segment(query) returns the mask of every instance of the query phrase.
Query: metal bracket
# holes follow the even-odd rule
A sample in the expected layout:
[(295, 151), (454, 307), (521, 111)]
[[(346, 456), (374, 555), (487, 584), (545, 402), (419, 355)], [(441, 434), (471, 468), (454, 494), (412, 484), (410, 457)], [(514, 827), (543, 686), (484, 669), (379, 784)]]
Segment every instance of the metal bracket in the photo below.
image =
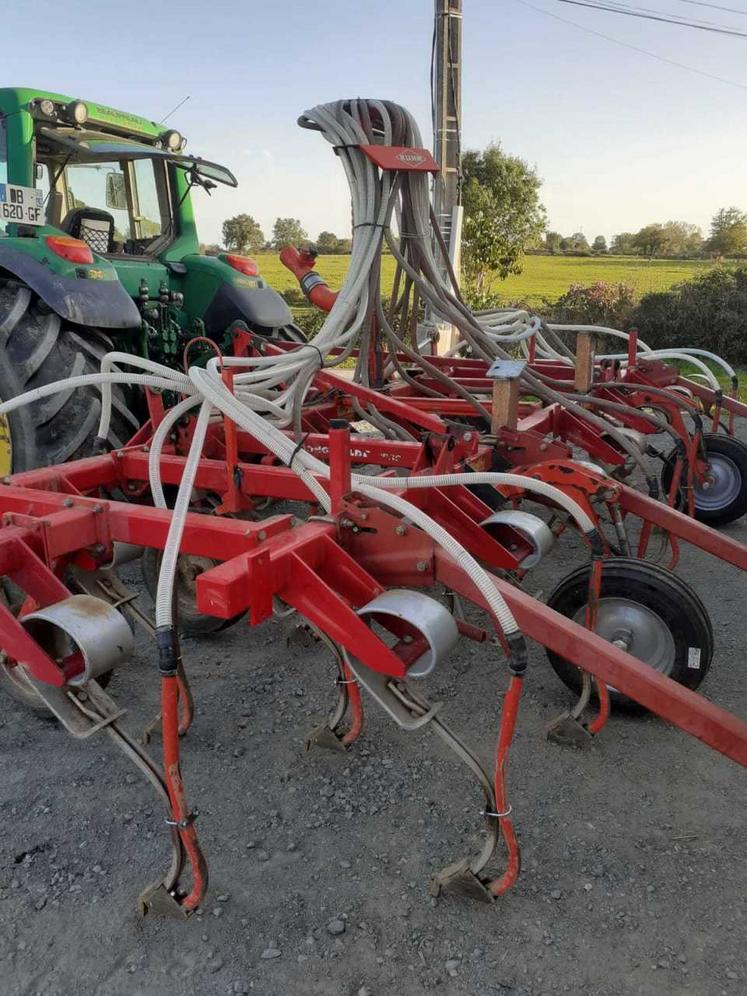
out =
[(443, 708), (443, 703), (439, 702), (432, 705), (424, 715), (416, 716), (408, 709), (400, 699), (393, 694), (389, 687), (393, 679), (379, 672), (375, 672), (351, 657), (349, 663), (352, 671), (359, 682), (399, 726), (408, 731), (415, 731), (427, 725)]
[[(126, 715), (127, 710), (119, 708), (94, 679), (75, 689), (69, 687), (59, 688), (34, 680), (29, 674), (29, 679), (37, 693), (68, 732), (77, 739), (85, 739)], [(90, 702), (90, 707), (85, 703)]]

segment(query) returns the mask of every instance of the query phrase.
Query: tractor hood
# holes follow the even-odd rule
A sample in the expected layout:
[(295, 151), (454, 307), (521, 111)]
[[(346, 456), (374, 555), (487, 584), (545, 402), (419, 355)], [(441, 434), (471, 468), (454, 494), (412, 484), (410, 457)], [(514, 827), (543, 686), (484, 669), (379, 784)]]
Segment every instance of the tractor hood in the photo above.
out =
[(158, 148), (154, 146), (96, 132), (42, 127), (38, 132), (39, 136), (65, 150), (79, 162), (91, 163), (147, 159), (164, 161), (206, 180), (234, 187), (238, 185), (236, 178), (227, 168), (197, 156), (193, 156)]

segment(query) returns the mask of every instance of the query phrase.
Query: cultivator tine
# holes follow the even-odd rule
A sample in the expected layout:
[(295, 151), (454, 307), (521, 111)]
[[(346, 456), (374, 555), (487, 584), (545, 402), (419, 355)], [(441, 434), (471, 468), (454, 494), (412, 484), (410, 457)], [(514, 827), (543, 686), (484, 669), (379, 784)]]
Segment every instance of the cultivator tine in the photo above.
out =
[[(322, 631), (310, 623), (298, 624), (295, 634), (307, 633), (327, 646), (334, 655), (337, 668), (336, 686), (337, 692), (335, 705), (324, 723), (314, 728), (305, 739), (305, 747), (307, 751), (316, 746), (343, 753), (362, 733), (364, 722), (363, 709), (358, 684), (350, 666), (346, 651)], [(347, 732), (340, 728), (349, 707), (351, 711), (351, 724)]]
[[(135, 740), (118, 724), (127, 712), (119, 707), (94, 679), (79, 687), (60, 689), (29, 679), (40, 696), (68, 732), (77, 739), (86, 739), (103, 730), (117, 747), (138, 769), (153, 787), (164, 805), (168, 821), (171, 815), (171, 806), (164, 779), (155, 762)], [(184, 853), (177, 828), (170, 825), (171, 855), (170, 865), (164, 877), (143, 891), (138, 901), (138, 908), (143, 915), (151, 909), (172, 916), (183, 918), (189, 913), (180, 906), (175, 892), (184, 864)]]
[[(496, 786), (500, 784), (503, 797), (503, 780), (508, 748), (512, 739), (522, 682), (520, 677), (513, 676), (504, 701), (496, 760), (496, 780), (492, 781), (475, 755), (439, 716), (444, 703), (431, 703), (406, 682), (373, 672), (352, 660), (351, 667), (361, 684), (402, 729), (412, 732), (428, 727), (436, 734), (477, 779), (483, 794), (485, 807), (483, 814), (487, 819), (487, 831), (478, 853), (450, 864), (432, 877), (431, 893), (435, 898), (443, 889), (485, 902), (490, 902), (513, 884), (519, 870), (519, 851), (509, 818), (511, 809), (496, 793)], [(500, 878), (492, 878), (482, 874), (497, 849), (499, 831), (507, 843), (509, 855), (508, 868)]]
[[(583, 747), (605, 727), (609, 717), (610, 707), (609, 692), (604, 682), (582, 670), (581, 674), (582, 684), (579, 698), (573, 709), (560, 715), (547, 726), (547, 739), (564, 746)], [(585, 619), (585, 626), (591, 633), (596, 630), (597, 613), (601, 590), (603, 563), (601, 557), (595, 556), (592, 561), (592, 567), (590, 572)], [(580, 718), (590, 702), (592, 687), (596, 690), (599, 707), (596, 717), (583, 724)]]
[(581, 689), (578, 700), (572, 709), (561, 714), (549, 723), (546, 729), (547, 740), (562, 746), (567, 746), (579, 748), (585, 747), (594, 737), (589, 725), (582, 722), (580, 718), (586, 709), (590, 701), (593, 682), (592, 677), (588, 672), (581, 671)]

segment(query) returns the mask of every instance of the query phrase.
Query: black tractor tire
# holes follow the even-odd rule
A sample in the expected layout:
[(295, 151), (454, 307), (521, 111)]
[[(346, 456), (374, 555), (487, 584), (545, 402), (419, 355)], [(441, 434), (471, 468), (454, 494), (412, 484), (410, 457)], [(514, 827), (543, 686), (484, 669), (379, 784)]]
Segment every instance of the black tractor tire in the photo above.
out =
[[(629, 558), (616, 558), (604, 562), (597, 631), (611, 641), (615, 639), (615, 630), (629, 642), (628, 652), (685, 686), (694, 689), (700, 685), (709, 670), (713, 654), (713, 633), (709, 615), (698, 595), (679, 577), (661, 566)], [(586, 564), (563, 579), (548, 598), (548, 606), (564, 616), (574, 619), (582, 624), (587, 602), (590, 567)], [(577, 694), (581, 689), (581, 669), (548, 649), (547, 654), (550, 664), (565, 685)], [(640, 712), (641, 706), (611, 687), (610, 699), (616, 706)]]
[[(98, 328), (84, 327), (65, 322), (53, 312), (24, 284), (0, 277), (0, 399), (4, 400), (56, 381), (79, 375), (98, 372), (102, 356), (113, 348), (111, 340)], [(6, 415), (12, 449), (12, 467), (4, 468), (16, 472), (69, 461), (89, 455), (97, 433), (100, 410), (100, 394), (96, 386), (53, 394)], [(108, 441), (113, 448), (125, 444), (138, 428), (138, 418), (128, 409), (122, 389), (116, 385), (113, 389), (112, 416)], [(0, 446), (4, 448), (8, 445), (6, 426), (0, 422)]]
[[(708, 433), (703, 438), (707, 456), (712, 465), (713, 485), (707, 490), (696, 486), (694, 497), (695, 517), (700, 521), (711, 526), (722, 526), (741, 518), (747, 511), (747, 445), (732, 436)], [(672, 482), (677, 453), (673, 451), (666, 459), (662, 468), (661, 482), (664, 493), (668, 494)], [(683, 491), (677, 498), (677, 507), (686, 508)]]

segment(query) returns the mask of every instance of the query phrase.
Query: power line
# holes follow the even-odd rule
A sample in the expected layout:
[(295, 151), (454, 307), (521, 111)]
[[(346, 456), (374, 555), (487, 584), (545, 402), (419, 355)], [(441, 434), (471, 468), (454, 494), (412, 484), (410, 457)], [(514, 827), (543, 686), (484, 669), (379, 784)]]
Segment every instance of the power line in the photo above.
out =
[(664, 13), (665, 17), (674, 19), (676, 23), (691, 27), (702, 26), (713, 28), (720, 28), (729, 31), (740, 30), (731, 25), (718, 24), (710, 20), (690, 19), (668, 12), (663, 12), (657, 9), (632, 5), (624, 0), (592, 0), (595, 6), (601, 5), (605, 7), (612, 7), (624, 13), (632, 11), (638, 14), (652, 14), (658, 17)]
[(736, 29), (701, 23), (638, 11), (632, 9), (595, 3), (588, 0), (555, 0), (558, 2), (601, 11), (615, 13), (647, 20), (687, 27), (719, 34), (743, 38), (747, 38), (747, 32), (743, 32)]
[(717, 4), (706, 2), (706, 0), (679, 0), (679, 2), (695, 6), (713, 9), (723, 12), (733, 13), (742, 16), (747, 16), (747, 10), (728, 7)]
[(644, 55), (666, 64), (724, 84), (730, 85), (743, 90), (747, 90), (747, 85), (708, 72), (660, 55), (627, 42), (613, 36), (608, 35), (537, 6), (527, 0), (514, 0), (516, 3), (567, 25), (572, 26), (583, 32)]

